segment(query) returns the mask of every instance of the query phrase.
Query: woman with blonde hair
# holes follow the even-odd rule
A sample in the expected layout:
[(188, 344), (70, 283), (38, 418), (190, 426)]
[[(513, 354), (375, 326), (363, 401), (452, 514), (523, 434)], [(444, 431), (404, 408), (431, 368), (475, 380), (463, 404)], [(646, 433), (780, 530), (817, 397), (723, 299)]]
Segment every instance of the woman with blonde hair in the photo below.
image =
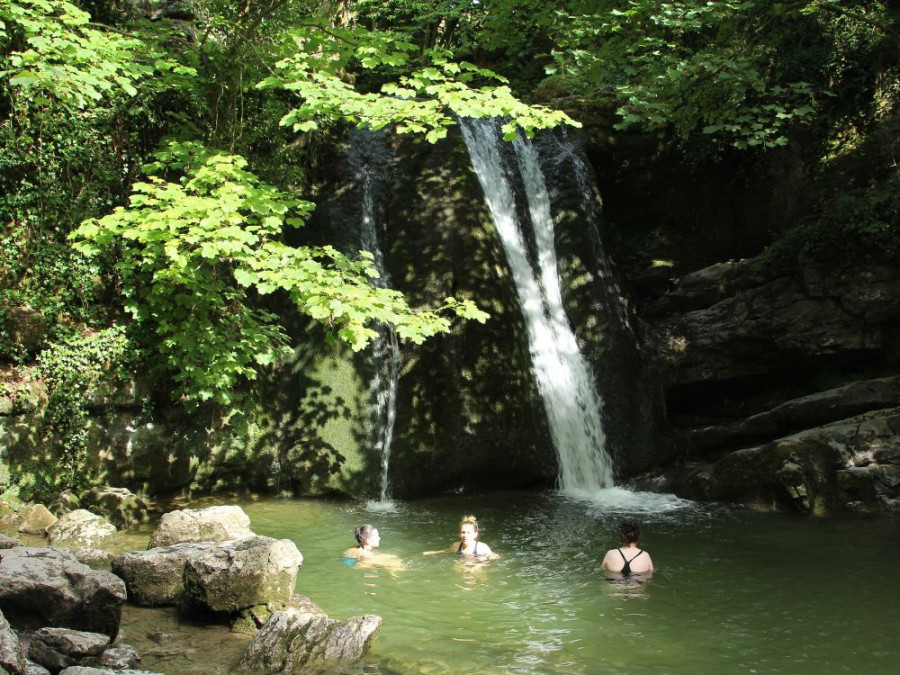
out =
[(434, 551), (426, 551), (424, 555), (431, 555), (449, 552), (454, 553), (461, 559), (489, 560), (499, 558), (498, 554), (494, 553), (488, 545), (478, 539), (479, 531), (477, 519), (474, 515), (467, 515), (460, 521), (459, 542), (453, 542), (448, 548)]

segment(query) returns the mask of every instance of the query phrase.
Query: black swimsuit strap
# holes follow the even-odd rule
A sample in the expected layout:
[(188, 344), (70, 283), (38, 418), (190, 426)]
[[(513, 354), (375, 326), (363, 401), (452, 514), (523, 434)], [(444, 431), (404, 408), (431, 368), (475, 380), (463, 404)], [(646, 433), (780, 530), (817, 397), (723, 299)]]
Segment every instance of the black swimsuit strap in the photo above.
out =
[(629, 560), (625, 556), (621, 549), (617, 549), (617, 550), (620, 554), (623, 560), (626, 564), (629, 564), (639, 556), (646, 552), (643, 550), (639, 550), (639, 552)]

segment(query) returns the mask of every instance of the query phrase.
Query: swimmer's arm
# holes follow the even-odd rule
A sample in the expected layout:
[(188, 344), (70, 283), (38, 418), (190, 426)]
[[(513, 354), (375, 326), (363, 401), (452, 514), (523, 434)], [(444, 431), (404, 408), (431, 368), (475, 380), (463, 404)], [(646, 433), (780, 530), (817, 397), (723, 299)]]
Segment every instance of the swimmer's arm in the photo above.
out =
[(498, 559), (502, 556), (492, 551), (492, 549), (485, 543), (481, 542), (479, 545), (487, 551), (483, 552), (479, 551), (478, 558), (486, 558), (491, 560)]
[(451, 552), (456, 552), (460, 542), (452, 542), (450, 546), (445, 549), (436, 550), (423, 552), (423, 555), (436, 555)]
[(610, 562), (613, 558), (613, 551), (607, 551), (602, 561), (600, 566), (601, 570), (610, 570), (611, 568)]

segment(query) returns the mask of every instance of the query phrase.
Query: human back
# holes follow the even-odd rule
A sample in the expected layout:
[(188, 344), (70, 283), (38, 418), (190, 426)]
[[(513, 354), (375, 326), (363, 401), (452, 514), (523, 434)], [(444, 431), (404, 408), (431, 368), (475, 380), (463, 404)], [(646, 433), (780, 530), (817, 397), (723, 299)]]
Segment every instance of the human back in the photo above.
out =
[(640, 526), (634, 519), (623, 520), (619, 525), (619, 531), (621, 542), (621, 547), (607, 551), (601, 563), (601, 569), (621, 576), (640, 575), (648, 576), (653, 573), (654, 568), (650, 553), (638, 547), (638, 541), (640, 537)]

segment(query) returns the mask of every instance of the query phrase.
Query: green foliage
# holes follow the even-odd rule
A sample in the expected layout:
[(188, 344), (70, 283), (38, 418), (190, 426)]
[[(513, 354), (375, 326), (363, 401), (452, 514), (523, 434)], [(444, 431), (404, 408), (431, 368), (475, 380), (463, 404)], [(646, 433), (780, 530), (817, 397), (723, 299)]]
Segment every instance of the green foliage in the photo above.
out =
[(103, 331), (75, 336), (49, 346), (40, 355), (38, 372), (47, 385), (48, 399), (44, 414), (44, 421), (48, 443), (44, 455), (10, 467), (11, 481), (17, 486), (19, 495), (24, 499), (51, 499), (66, 489), (79, 491), (91, 485), (95, 477), (96, 466), (91, 463), (87, 455), (87, 396), (103, 377), (113, 378), (120, 371), (132, 354), (123, 326), (114, 326)]
[[(361, 92), (341, 78), (339, 66), (350, 58), (343, 41), (327, 42), (317, 37), (314, 52), (300, 51), (276, 64), (275, 75), (265, 79), (257, 86), (263, 89), (277, 88), (294, 93), (302, 99), (301, 105), (286, 114), (281, 123), (303, 133), (314, 130), (324, 123), (345, 121), (376, 130), (392, 125), (398, 133), (420, 133), (431, 143), (446, 136), (447, 128), (455, 123), (455, 117), (505, 117), (504, 134), (509, 141), (520, 129), (530, 136), (538, 129), (552, 128), (561, 124), (580, 125), (561, 111), (524, 104), (513, 95), (503, 76), (470, 63), (453, 61), (448, 50), (429, 49), (424, 53), (431, 64), (382, 85), (379, 93)], [(385, 41), (371, 38), (359, 40), (353, 54), (364, 68), (372, 69), (386, 64), (392, 66), (406, 64), (412, 44), (391, 41), (396, 51), (387, 51)], [(502, 84), (472, 86), (478, 80)], [(305, 36), (299, 43), (309, 48)]]
[[(84, 221), (73, 236), (77, 250), (91, 257), (118, 247), (117, 271), (121, 277), (128, 310), (140, 326), (153, 335), (152, 345), (164, 356), (187, 400), (231, 402), (231, 391), (241, 378), (254, 379), (257, 367), (273, 363), (287, 339), (275, 315), (260, 308), (253, 296), (285, 291), (300, 311), (331, 328), (337, 337), (359, 350), (378, 334), (366, 324), (374, 320), (393, 323), (401, 337), (418, 342), (450, 326), (444, 311), (483, 321), (487, 317), (470, 302), (448, 298), (438, 311), (413, 311), (399, 292), (373, 287), (370, 282), (377, 274), (367, 253), (354, 261), (331, 247), (290, 247), (279, 241), (283, 228), (300, 226), (313, 204), (288, 197), (247, 170), (245, 158), (215, 153), (195, 144), (172, 142), (148, 167), (150, 181), (136, 184), (128, 207), (120, 207), (106, 217)], [(177, 183), (155, 176), (155, 172), (181, 175)]]
[(832, 261), (838, 267), (860, 263), (869, 251), (886, 251), (895, 255), (900, 254), (900, 174), (893, 172), (884, 181), (874, 181), (863, 189), (843, 191), (823, 201), (816, 214), (800, 223), (783, 236), (760, 256), (760, 264), (791, 270), (796, 268), (801, 253), (820, 259)]
[(136, 82), (154, 72), (153, 67), (142, 63), (134, 56), (146, 47), (140, 40), (115, 33), (105, 32), (90, 24), (90, 16), (71, 3), (59, 0), (21, 0), (17, 2), (5, 2), (0, 5), (0, 39), (4, 47), (3, 70), (0, 75), (9, 79), (9, 84), (32, 104), (46, 104), (51, 97), (83, 109), (115, 91), (120, 91), (130, 96), (136, 95)]

